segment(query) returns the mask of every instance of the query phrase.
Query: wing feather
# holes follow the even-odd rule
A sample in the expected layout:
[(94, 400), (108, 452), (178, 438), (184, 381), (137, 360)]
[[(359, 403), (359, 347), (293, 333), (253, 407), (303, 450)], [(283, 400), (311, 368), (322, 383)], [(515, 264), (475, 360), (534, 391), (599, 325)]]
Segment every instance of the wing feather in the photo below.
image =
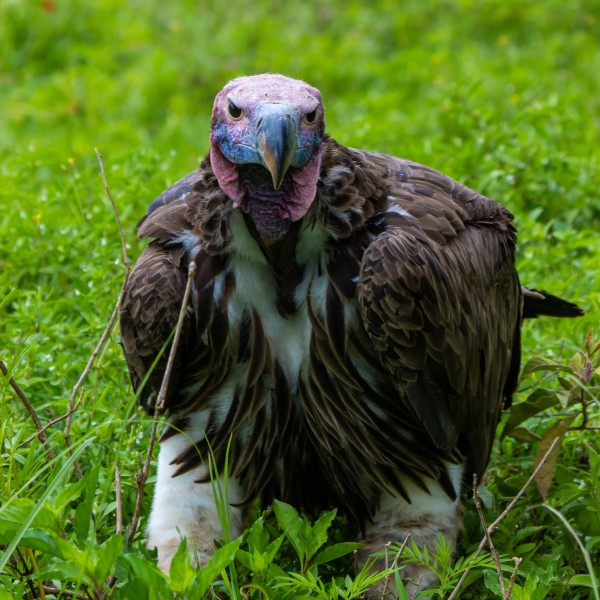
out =
[[(200, 240), (196, 222), (195, 207), (201, 206), (205, 209), (203, 215), (208, 220), (222, 205), (223, 197), (206, 162), (200, 167), (173, 185), (150, 204), (147, 214), (138, 224), (140, 237), (152, 239), (136, 263), (124, 291), (120, 316), (123, 348), (134, 388), (144, 409), (149, 412), (153, 411), (164, 373), (168, 355), (170, 339), (176, 325), (187, 281), (188, 263), (192, 256), (197, 265), (190, 305), (184, 322), (174, 368), (170, 379), (165, 408), (182, 409), (216, 389), (222, 383), (225, 360), (227, 318), (216, 299), (216, 279), (222, 275), (218, 294), (225, 296), (232, 285), (224, 273), (225, 263), (218, 249), (221, 239), (218, 235)], [(186, 393), (184, 388), (192, 383), (198, 388), (195, 395)]]
[[(128, 280), (122, 301), (120, 318), (121, 324), (121, 340), (133, 386), (143, 407), (149, 412), (153, 411), (157, 395), (161, 385), (168, 355), (168, 343), (177, 322), (187, 279), (183, 248), (177, 246), (166, 248), (154, 243), (147, 247), (138, 260)], [(172, 391), (179, 386), (179, 369), (183, 352), (179, 352), (169, 387)], [(185, 348), (188, 342), (190, 325), (188, 316), (183, 326), (180, 347)]]
[(456, 447), (469, 457), (475, 471), (481, 473), (487, 463), (502, 402), (512, 393), (506, 381), (514, 379), (515, 356), (519, 354), (518, 326), (521, 314), (522, 298), (514, 263), (515, 238), (511, 215), (500, 205), (465, 188), (444, 175), (412, 163), (403, 163), (397, 183), (393, 186), (393, 201), (398, 208), (390, 212), (392, 225), (369, 245), (363, 257), (357, 290), (357, 295), (363, 323), (386, 368), (393, 378), (402, 404), (417, 415), (434, 445), (449, 453)]

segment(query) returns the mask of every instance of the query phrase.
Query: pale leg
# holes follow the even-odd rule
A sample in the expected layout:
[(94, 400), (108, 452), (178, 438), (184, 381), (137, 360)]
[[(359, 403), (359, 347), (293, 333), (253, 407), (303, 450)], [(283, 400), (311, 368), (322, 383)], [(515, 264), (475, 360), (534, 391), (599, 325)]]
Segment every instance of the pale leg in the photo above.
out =
[[(441, 533), (449, 545), (454, 548), (458, 534), (462, 526), (462, 507), (459, 499), (452, 501), (435, 481), (427, 481), (430, 494), (408, 481), (406, 487), (411, 499), (410, 503), (399, 497), (384, 494), (381, 499), (379, 508), (371, 522), (366, 525), (365, 538), (361, 540), (365, 545), (359, 552), (359, 566), (363, 565), (371, 553), (385, 551), (388, 542), (401, 544), (409, 536), (408, 545), (414, 543), (420, 548), (427, 546), (430, 556), (437, 548)], [(400, 572), (410, 598), (414, 598), (417, 593), (435, 585), (438, 577), (427, 567), (416, 564), (408, 564)], [(462, 466), (451, 465), (448, 469), (455, 488), (460, 494), (460, 482), (463, 470)], [(389, 582), (385, 598), (398, 598), (393, 583)], [(378, 559), (375, 565), (379, 570), (385, 568), (385, 559)], [(370, 597), (381, 599), (381, 590), (374, 590)], [(389, 565), (396, 557), (389, 551)]]
[[(223, 531), (219, 520), (211, 483), (198, 484), (194, 481), (206, 474), (207, 467), (202, 465), (176, 477), (172, 476), (178, 466), (169, 464), (177, 455), (189, 445), (189, 437), (182, 435), (176, 435), (162, 442), (159, 454), (158, 469), (152, 509), (147, 529), (147, 547), (158, 549), (158, 566), (163, 572), (168, 573), (172, 559), (182, 539), (187, 539), (193, 561), (200, 566), (206, 563), (215, 551), (215, 540), (223, 539)], [(242, 530), (241, 509), (230, 506), (230, 539), (238, 537)], [(242, 496), (236, 481), (229, 479), (229, 504), (239, 502)], [(224, 485), (222, 478), (214, 484)]]

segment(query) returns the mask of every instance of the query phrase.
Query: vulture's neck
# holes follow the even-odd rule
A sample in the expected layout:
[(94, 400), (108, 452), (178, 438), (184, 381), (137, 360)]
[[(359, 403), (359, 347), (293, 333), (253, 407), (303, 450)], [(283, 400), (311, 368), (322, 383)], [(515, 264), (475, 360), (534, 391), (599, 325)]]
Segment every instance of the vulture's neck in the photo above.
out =
[[(363, 251), (371, 240), (377, 213), (385, 208), (388, 191), (387, 185), (383, 185), (389, 174), (365, 154), (339, 145), (329, 138), (324, 143), (322, 165), (316, 195), (310, 210), (303, 218), (296, 221), (287, 220), (277, 226), (283, 235), (271, 235), (272, 231), (265, 232), (264, 214), (258, 217), (248, 210), (227, 211), (229, 235), (228, 253), (242, 259), (265, 264), (270, 273), (276, 290), (278, 310), (283, 316), (293, 314), (298, 308), (298, 289), (302, 289), (315, 270), (332, 271), (345, 262), (344, 255), (352, 254), (352, 268), (345, 270), (354, 274)], [(352, 286), (340, 281), (340, 285)]]

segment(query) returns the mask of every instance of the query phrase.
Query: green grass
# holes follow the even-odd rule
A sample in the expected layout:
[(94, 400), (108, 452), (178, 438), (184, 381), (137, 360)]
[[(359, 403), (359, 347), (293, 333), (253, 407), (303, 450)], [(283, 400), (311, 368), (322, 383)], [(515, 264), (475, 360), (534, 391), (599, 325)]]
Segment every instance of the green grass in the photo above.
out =
[[(577, 321), (544, 320), (524, 326), (524, 352), (566, 366), (599, 318), (600, 188), (600, 3), (596, 0), (529, 2), (393, 0), (312, 2), (214, 1), (0, 1), (0, 356), (44, 423), (67, 412), (71, 393), (104, 329), (119, 294), (123, 273), (119, 235), (93, 150), (100, 150), (126, 235), (131, 259), (144, 247), (135, 238), (135, 225), (151, 199), (194, 167), (208, 148), (209, 118), (213, 97), (226, 81), (239, 74), (273, 71), (308, 80), (323, 92), (329, 134), (346, 145), (382, 151), (423, 162), (504, 203), (515, 215), (520, 234), (518, 264), (523, 282), (578, 301), (588, 313)], [(49, 466), (47, 453), (37, 439), (20, 446), (36, 429), (6, 379), (0, 378), (0, 537), (3, 548), (17, 546), (17, 553), (0, 555), (0, 598), (57, 596), (50, 588), (98, 596), (127, 597), (142, 582), (151, 590), (176, 590), (153, 568), (140, 531), (131, 545), (116, 535), (115, 468), (121, 470), (123, 522), (126, 528), (135, 509), (137, 465), (147, 446), (151, 422), (137, 411), (115, 330), (87, 378), (81, 407), (73, 416), (69, 438), (85, 479), (78, 480), (67, 446), (64, 420), (48, 430), (49, 445), (58, 457)], [(597, 431), (567, 431), (546, 501), (566, 518), (572, 531), (545, 506), (533, 485), (495, 532), (494, 542), (510, 567), (512, 555), (523, 557), (513, 598), (595, 598), (583, 547), (597, 566), (600, 535), (600, 463)], [(581, 370), (576, 363), (564, 382), (531, 375), (517, 401), (535, 403), (529, 394), (541, 386), (549, 389), (551, 409), (530, 410), (519, 441), (509, 436), (498, 442), (488, 474), (486, 519), (490, 523), (522, 486), (533, 468), (540, 437), (575, 410), (582, 385), (588, 389), (589, 413), (597, 426), (598, 371), (589, 383), (566, 387)], [(478, 565), (461, 598), (493, 598), (498, 581), (489, 562)], [(483, 533), (469, 499), (466, 526), (457, 556), (471, 556)], [(273, 560), (274, 570), (263, 582), (298, 568), (288, 539)], [(248, 569), (238, 563), (239, 586), (252, 581)], [(450, 589), (457, 571), (445, 566)], [(118, 582), (111, 592), (106, 582), (114, 573)], [(282, 534), (273, 523), (270, 541)]]

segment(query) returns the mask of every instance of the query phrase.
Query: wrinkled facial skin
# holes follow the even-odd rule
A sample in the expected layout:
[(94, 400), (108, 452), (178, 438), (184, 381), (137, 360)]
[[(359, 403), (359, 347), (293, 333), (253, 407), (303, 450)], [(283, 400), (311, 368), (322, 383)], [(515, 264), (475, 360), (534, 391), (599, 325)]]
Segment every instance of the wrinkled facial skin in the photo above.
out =
[[(320, 167), (321, 147), (325, 126), (320, 92), (306, 83), (279, 75), (268, 74), (237, 78), (225, 86), (215, 99), (211, 123), (211, 164), (220, 185), (237, 207), (261, 220), (261, 215), (267, 215), (269, 222), (278, 219), (299, 220), (308, 211), (315, 196)], [(259, 177), (254, 185), (252, 180), (239, 177), (239, 168), (245, 165), (257, 165), (268, 170), (272, 179)]]

